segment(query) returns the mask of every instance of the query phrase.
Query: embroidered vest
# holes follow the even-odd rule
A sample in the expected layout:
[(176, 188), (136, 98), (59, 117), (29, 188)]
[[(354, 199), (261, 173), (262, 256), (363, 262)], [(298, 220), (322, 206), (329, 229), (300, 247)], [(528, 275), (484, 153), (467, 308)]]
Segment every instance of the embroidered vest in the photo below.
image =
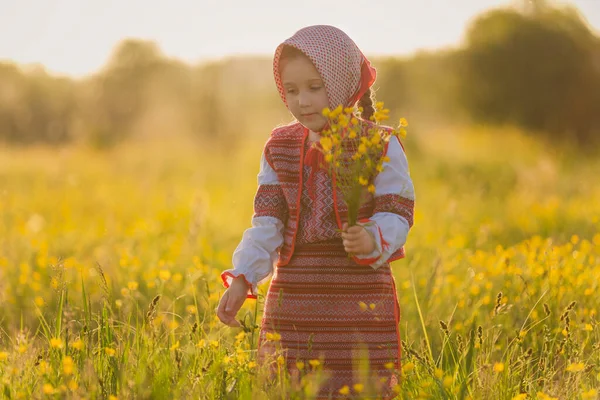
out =
[[(284, 223), (284, 241), (279, 251), (278, 266), (286, 265), (293, 255), (298, 226), (303, 179), (304, 147), (309, 132), (299, 123), (294, 123), (274, 130), (265, 147), (265, 158), (278, 177), (280, 189), (287, 205), (285, 211), (282, 202), (275, 201), (279, 205), (268, 207), (272, 210), (276, 210)], [(359, 220), (368, 218), (377, 212), (394, 212), (409, 218), (409, 224), (412, 225), (412, 209), (406, 210), (408, 205), (397, 201), (400, 196), (392, 195), (379, 196), (375, 198), (369, 192), (359, 211)], [(333, 201), (337, 224), (340, 229), (347, 218), (347, 208), (342, 199), (333, 177), (332, 181), (333, 193)], [(405, 257), (404, 246), (395, 252), (389, 257), (388, 262)]]

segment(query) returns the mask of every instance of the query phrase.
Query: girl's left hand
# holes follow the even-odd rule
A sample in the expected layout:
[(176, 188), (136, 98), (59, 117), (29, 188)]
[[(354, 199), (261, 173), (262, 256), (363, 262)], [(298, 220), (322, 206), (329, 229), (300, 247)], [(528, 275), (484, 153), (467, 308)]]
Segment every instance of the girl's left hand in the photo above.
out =
[(374, 239), (364, 227), (360, 225), (349, 227), (347, 223), (344, 223), (342, 229), (342, 237), (344, 246), (346, 252), (357, 255), (364, 255), (372, 253), (376, 248), (376, 244)]

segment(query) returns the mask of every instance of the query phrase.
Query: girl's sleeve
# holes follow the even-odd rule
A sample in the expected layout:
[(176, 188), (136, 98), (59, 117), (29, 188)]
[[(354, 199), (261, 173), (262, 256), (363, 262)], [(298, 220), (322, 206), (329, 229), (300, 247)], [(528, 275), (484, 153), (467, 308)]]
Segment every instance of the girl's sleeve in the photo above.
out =
[(267, 159), (266, 151), (262, 153), (260, 171), (258, 175), (258, 188), (254, 198), (254, 212), (251, 223), (251, 227), (245, 230), (241, 240), (234, 252), (232, 258), (233, 268), (223, 271), (221, 275), (224, 287), (228, 288), (235, 277), (242, 276), (248, 286), (247, 298), (257, 299), (257, 286), (270, 277), (273, 271), (273, 267), (278, 258), (278, 251), (283, 242), (283, 233), (288, 211), (287, 204), (276, 174)]
[(355, 261), (362, 265), (369, 265), (376, 269), (387, 262), (390, 257), (406, 243), (409, 231), (413, 224), (415, 192), (413, 184), (409, 173), (408, 162), (402, 146), (396, 136), (392, 136), (388, 144), (386, 154), (389, 160), (383, 163), (383, 169), (376, 177), (374, 182), (375, 188), (375, 208), (372, 218), (359, 221), (375, 239), (376, 248), (371, 254), (354, 256)]

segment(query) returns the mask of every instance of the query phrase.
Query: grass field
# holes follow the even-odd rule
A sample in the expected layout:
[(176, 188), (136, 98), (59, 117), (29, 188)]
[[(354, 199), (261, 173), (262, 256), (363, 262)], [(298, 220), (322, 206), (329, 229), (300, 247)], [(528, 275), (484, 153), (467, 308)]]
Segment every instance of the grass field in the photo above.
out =
[[(170, 399), (174, 398), (243, 399), (312, 398), (321, 372), (317, 362), (304, 366), (306, 374), (303, 387), (289, 388), (283, 369), (271, 383), (254, 361), (262, 301), (247, 300), (238, 317), (247, 321), (247, 330), (224, 327), (213, 312), (223, 291), (219, 273), (230, 266), (232, 252), (250, 222), (259, 156), (265, 138), (246, 140), (232, 151), (182, 140), (165, 143), (131, 143), (103, 153), (81, 148), (49, 149), (0, 149), (0, 392), (6, 398)], [(399, 399), (597, 399), (600, 387), (600, 327), (598, 323), (600, 271), (600, 161), (581, 157), (537, 143), (515, 130), (440, 128), (426, 133), (409, 133), (406, 146), (417, 197), (415, 223), (407, 244), (407, 258), (393, 263), (402, 313), (403, 365)], [(368, 398), (368, 381), (348, 388), (348, 398)]]

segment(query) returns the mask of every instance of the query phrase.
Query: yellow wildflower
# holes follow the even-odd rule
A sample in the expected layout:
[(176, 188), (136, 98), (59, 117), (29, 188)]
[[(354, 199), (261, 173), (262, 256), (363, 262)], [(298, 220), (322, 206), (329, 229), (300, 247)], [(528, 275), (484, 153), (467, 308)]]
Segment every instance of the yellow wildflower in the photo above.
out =
[(580, 372), (584, 370), (585, 366), (585, 364), (583, 363), (570, 363), (566, 369), (566, 371), (571, 372)]
[(65, 356), (62, 363), (63, 365), (63, 373), (68, 376), (73, 374), (74, 367), (73, 358), (69, 356)]
[(406, 119), (404, 118), (400, 118), (399, 125), (402, 127), (408, 127), (408, 123)]
[(74, 391), (76, 391), (78, 389), (78, 385), (76, 381), (73, 379), (71, 379), (68, 384), (68, 386), (69, 390)]
[(132, 291), (133, 291), (137, 290), (139, 285), (138, 282), (133, 281), (129, 281), (131, 282), (128, 282), (128, 289)]
[(493, 367), (493, 371), (497, 373), (500, 373), (504, 371), (505, 367), (503, 363), (495, 363)]
[(410, 362), (407, 363), (402, 366), (402, 371), (405, 373), (413, 371), (415, 366), (414, 367), (414, 363)]
[(445, 376), (442, 383), (444, 388), (447, 389), (451, 388), (452, 384), (453, 384), (454, 380), (452, 376), (446, 375), (448, 376)]
[(348, 395), (350, 392), (349, 386), (345, 385), (340, 389), (339, 388), (339, 393), (343, 395)]
[(366, 179), (362, 176), (360, 176), (358, 180), (361, 185), (366, 186), (368, 184), (368, 180)]
[(309, 364), (314, 368), (318, 367), (320, 365), (320, 361), (317, 359), (311, 359), (313, 360), (309, 360)]
[(163, 269), (161, 271), (160, 269), (159, 275), (160, 279), (164, 281), (168, 281), (171, 277), (171, 273), (169, 270)]
[(322, 110), (322, 115), (325, 117), (329, 117), (331, 112), (329, 108), (328, 109), (327, 107)]
[(1, 352), (0, 353), (0, 361), (4, 361), (7, 360), (9, 355), (8, 352), (3, 351)]
[(109, 347), (105, 347), (105, 353), (109, 356), (114, 356), (116, 354), (116, 350)]
[(366, 311), (367, 307), (367, 304), (361, 301), (358, 304), (362, 311)]
[(356, 383), (358, 384), (354, 384), (353, 387), (356, 392), (359, 393), (363, 392), (364, 388), (364, 385), (360, 383)]
[(54, 394), (55, 390), (53, 386), (50, 384), (47, 383), (43, 385), (42, 389), (44, 394), (51, 395), (49, 394)]
[(279, 333), (275, 333), (267, 332), (266, 335), (266, 339), (270, 341), (278, 341), (281, 339), (281, 335)]
[(369, 306), (370, 309), (373, 310), (375, 309), (376, 305), (373, 303), (372, 302)]
[(320, 143), (324, 151), (328, 152), (332, 149), (333, 143), (333, 141), (331, 137), (325, 136), (320, 138)]
[(50, 346), (53, 348), (59, 349), (63, 347), (63, 343), (61, 339), (59, 338), (51, 338), (50, 341)]
[(590, 400), (597, 399), (598, 393), (599, 392), (595, 389), (591, 389), (587, 391), (586, 391), (581, 394), (583, 400)]
[(82, 350), (84, 345), (83, 341), (80, 339), (77, 340), (71, 344), (71, 347), (75, 348), (77, 350)]
[(360, 154), (365, 154), (367, 151), (367, 146), (363, 143), (361, 143), (358, 147), (357, 151), (359, 155)]

